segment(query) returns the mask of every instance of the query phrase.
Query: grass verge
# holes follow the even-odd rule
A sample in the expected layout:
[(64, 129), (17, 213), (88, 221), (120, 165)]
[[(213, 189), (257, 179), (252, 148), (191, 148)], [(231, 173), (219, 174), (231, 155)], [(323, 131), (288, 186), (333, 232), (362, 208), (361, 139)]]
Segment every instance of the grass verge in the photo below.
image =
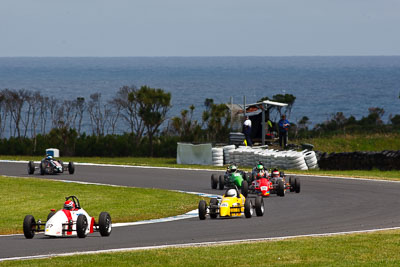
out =
[(3, 266), (55, 266), (59, 265), (78, 266), (229, 266), (232, 262), (236, 266), (364, 266), (399, 266), (400, 262), (399, 246), (400, 242), (400, 230), (391, 230), (364, 234), (354, 234), (331, 237), (313, 237), (297, 238), (280, 241), (271, 241), (229, 245), (182, 248), (174, 248), (113, 253), (105, 253), (93, 255), (85, 255), (69, 257), (55, 257), (47, 259), (3, 262)]
[(113, 222), (128, 222), (159, 218), (182, 214), (197, 208), (198, 202), (202, 198), (198, 196), (165, 190), (154, 189), (102, 186), (98, 185), (86, 185), (80, 184), (30, 178), (13, 178), (0, 176), (0, 202), (2, 206), (0, 210), (0, 234), (5, 234), (22, 233), (22, 223), (25, 215), (31, 214), (37, 219), (46, 220), (48, 214), (52, 208), (57, 210), (62, 208), (66, 196), (75, 195), (79, 198), (82, 207), (92, 216), (97, 218), (102, 211), (106, 211), (110, 213)]

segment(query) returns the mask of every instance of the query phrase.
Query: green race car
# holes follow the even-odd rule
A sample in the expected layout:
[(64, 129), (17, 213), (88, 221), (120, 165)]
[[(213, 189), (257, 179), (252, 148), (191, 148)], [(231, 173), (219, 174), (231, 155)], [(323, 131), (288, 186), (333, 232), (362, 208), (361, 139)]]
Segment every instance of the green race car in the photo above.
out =
[(217, 187), (221, 190), (222, 190), (226, 187), (228, 188), (236, 186), (236, 187), (241, 189), (241, 193), (246, 197), (247, 197), (248, 191), (248, 180), (246, 172), (237, 169), (237, 166), (234, 164), (232, 164), (228, 166), (227, 170), (224, 175), (219, 175), (219, 177), (218, 178), (216, 174), (211, 174), (211, 188), (213, 189), (217, 189)]

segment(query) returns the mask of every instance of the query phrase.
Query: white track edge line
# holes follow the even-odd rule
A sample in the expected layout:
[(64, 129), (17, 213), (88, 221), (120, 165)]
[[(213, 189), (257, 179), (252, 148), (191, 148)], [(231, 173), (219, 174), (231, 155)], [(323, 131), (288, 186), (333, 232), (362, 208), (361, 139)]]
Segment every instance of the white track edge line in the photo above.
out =
[(194, 243), (188, 243), (165, 245), (138, 247), (125, 248), (111, 249), (88, 251), (79, 252), (61, 253), (47, 254), (31, 256), (27, 256), (6, 258), (0, 258), (0, 262), (3, 261), (21, 260), (40, 259), (55, 257), (59, 257), (79, 255), (85, 255), (105, 253), (127, 252), (143, 250), (163, 249), (170, 248), (200, 247), (205, 246), (228, 245), (233, 244), (248, 243), (253, 242), (274, 241), (278, 241), (297, 238), (310, 237), (325, 237), (341, 235), (364, 233), (368, 233), (381, 231), (392, 230), (396, 230), (400, 229), (400, 227), (393, 227), (389, 228), (373, 229), (368, 230), (350, 231), (329, 233), (300, 235), (277, 237), (264, 238), (248, 239), (230, 240), (220, 241), (202, 242)]

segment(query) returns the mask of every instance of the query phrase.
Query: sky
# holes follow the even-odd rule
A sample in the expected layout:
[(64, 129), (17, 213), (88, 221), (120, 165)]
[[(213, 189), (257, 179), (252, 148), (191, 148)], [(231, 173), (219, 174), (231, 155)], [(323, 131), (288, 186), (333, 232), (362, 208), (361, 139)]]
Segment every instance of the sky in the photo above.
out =
[(380, 55), (400, 55), (400, 0), (205, 0), (199, 1), (183, 0), (0, 0), (0, 57), (28, 56), (33, 57), (70, 57), (179, 56), (317, 56)]

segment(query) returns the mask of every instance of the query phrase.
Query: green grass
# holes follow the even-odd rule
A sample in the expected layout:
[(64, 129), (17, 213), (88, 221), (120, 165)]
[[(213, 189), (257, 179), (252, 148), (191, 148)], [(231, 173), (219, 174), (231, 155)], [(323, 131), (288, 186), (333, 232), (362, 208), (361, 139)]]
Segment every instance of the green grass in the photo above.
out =
[(355, 234), (330, 237), (313, 237), (297, 238), (279, 241), (256, 242), (241, 244), (183, 248), (174, 248), (113, 253), (107, 253), (69, 257), (55, 257), (46, 259), (3, 262), (3, 266), (55, 266), (59, 265), (66, 266), (400, 266), (400, 260), (400, 231), (394, 230), (362, 234)]
[(13, 178), (0, 176), (0, 202), (2, 206), (0, 210), (0, 234), (22, 233), (22, 223), (25, 215), (31, 214), (37, 219), (46, 220), (48, 214), (52, 208), (57, 210), (62, 208), (66, 196), (75, 195), (79, 198), (82, 207), (92, 216), (97, 218), (101, 211), (105, 211), (109, 212), (112, 218), (113, 222), (127, 222), (166, 217), (185, 213), (189, 211), (197, 208), (198, 202), (201, 198), (195, 195), (181, 193), (165, 190), (139, 188), (117, 187), (93, 185), (88, 185), (30, 178)]
[(338, 135), (330, 137), (324, 137), (308, 139), (291, 140), (297, 144), (309, 143), (314, 145), (314, 150), (316, 150), (330, 153), (333, 152), (342, 152), (365, 151), (371, 151), (394, 150), (400, 150), (400, 133), (392, 133), (388, 134), (367, 134), (363, 135), (359, 134), (345, 135)]

